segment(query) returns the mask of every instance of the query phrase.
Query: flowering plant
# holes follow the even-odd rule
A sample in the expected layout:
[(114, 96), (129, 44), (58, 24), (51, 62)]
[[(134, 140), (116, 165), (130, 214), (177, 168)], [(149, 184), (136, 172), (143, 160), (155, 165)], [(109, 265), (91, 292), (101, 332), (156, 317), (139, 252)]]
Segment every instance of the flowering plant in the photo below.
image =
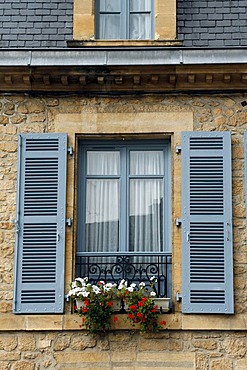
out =
[(141, 332), (156, 332), (163, 327), (161, 326), (167, 323), (164, 321), (158, 322), (158, 306), (155, 304), (153, 299), (156, 295), (153, 289), (156, 281), (157, 281), (155, 277), (152, 277), (150, 280), (151, 291), (147, 288), (144, 282), (141, 282), (138, 287), (135, 283), (135, 287), (132, 283), (132, 289), (128, 290), (128, 292), (125, 297), (126, 302), (129, 310), (127, 317), (130, 321), (132, 325), (139, 324)]
[(100, 281), (97, 285), (93, 285), (89, 283), (87, 277), (83, 278), (76, 278), (74, 282), (73, 281), (71, 285), (71, 289), (67, 295), (73, 299), (76, 299), (83, 302), (82, 308), (75, 306), (76, 311), (82, 318), (82, 328), (84, 325), (86, 329), (91, 333), (105, 332), (110, 329), (111, 325), (110, 319), (113, 312), (113, 304), (112, 300), (114, 297), (116, 288), (116, 284), (106, 283), (104, 281)]
[[(79, 301), (75, 307), (76, 312), (82, 317), (82, 323), (81, 327), (85, 327), (90, 333), (94, 333), (105, 332), (111, 328), (111, 316), (114, 312), (113, 305), (113, 300), (119, 298), (124, 303), (127, 310), (127, 318), (133, 326), (139, 323), (141, 332), (155, 332), (162, 328), (166, 323), (165, 321), (158, 322), (159, 313), (158, 306), (154, 303), (153, 299), (156, 295), (154, 290), (154, 286), (157, 280), (154, 276), (150, 280), (150, 285), (146, 286), (144, 282), (138, 284), (132, 283), (129, 286), (127, 280), (121, 280), (119, 284), (111, 283), (107, 283), (100, 281), (94, 285), (89, 283), (87, 277), (83, 278), (78, 277), (71, 284), (71, 289), (68, 294), (71, 299)], [(113, 317), (113, 321), (117, 321), (118, 317)], [(79, 304), (81, 300), (82, 305)]]

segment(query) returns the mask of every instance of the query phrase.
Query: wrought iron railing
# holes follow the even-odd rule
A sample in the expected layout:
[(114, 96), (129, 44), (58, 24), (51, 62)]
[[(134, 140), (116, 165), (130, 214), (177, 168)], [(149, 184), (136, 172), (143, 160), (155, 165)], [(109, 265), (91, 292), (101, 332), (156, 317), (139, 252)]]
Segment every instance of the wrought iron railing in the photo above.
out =
[(153, 275), (157, 278), (157, 282), (155, 285), (155, 289), (157, 297), (171, 297), (171, 280), (172, 258), (171, 253), (134, 253), (130, 252), (128, 253), (77, 253), (76, 260), (76, 276), (85, 277), (86, 275), (91, 283), (96, 283), (101, 280), (118, 284), (123, 279), (127, 280), (129, 284), (134, 283), (138, 284), (143, 281), (147, 287), (150, 287), (150, 279)]

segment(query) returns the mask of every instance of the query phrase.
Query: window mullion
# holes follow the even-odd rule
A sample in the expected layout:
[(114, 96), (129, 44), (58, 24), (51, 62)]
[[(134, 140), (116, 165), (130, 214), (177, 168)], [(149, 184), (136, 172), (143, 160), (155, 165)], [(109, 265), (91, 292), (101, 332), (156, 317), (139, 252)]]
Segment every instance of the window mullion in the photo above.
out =
[(124, 4), (123, 15), (124, 17), (123, 22), (125, 25), (125, 31), (124, 38), (128, 40), (130, 39), (130, 23), (129, 25), (130, 17), (130, 6), (129, 1), (131, 0), (126, 0), (121, 2)]
[(128, 209), (128, 191), (127, 180), (128, 182), (127, 173), (127, 149), (124, 147), (120, 149), (121, 168), (120, 175), (120, 216), (119, 214), (120, 220), (119, 224), (120, 230), (119, 234), (120, 236), (120, 251), (123, 252), (128, 251), (127, 227), (128, 213), (127, 215)]

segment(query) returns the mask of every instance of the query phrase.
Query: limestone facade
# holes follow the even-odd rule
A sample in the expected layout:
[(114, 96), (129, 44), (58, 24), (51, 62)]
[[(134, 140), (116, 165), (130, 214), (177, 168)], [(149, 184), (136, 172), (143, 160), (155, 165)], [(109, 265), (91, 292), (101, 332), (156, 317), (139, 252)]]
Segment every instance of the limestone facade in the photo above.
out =
[[(244, 172), (244, 133), (247, 129), (247, 109), (240, 104), (246, 99), (246, 94), (179, 95), (102, 96), (96, 97), (77, 95), (52, 95), (4, 94), (0, 96), (0, 176), (1, 180), (0, 197), (0, 370), (75, 369), (146, 369), (243, 370), (247, 368), (247, 338), (246, 333), (247, 311), (246, 218)], [(113, 331), (104, 336), (94, 337), (88, 336), (79, 326), (78, 318), (71, 314), (71, 307), (67, 302), (65, 315), (12, 315), (14, 267), (14, 251), (15, 231), (12, 221), (15, 217), (18, 133), (35, 132), (67, 132), (69, 137), (69, 145), (74, 148), (74, 156), (68, 159), (67, 208), (67, 216), (76, 219), (76, 150), (77, 138), (86, 134), (99, 135), (112, 134), (142, 136), (167, 135), (171, 137), (172, 164), (172, 220), (181, 215), (181, 157), (175, 153), (175, 147), (180, 144), (181, 131), (232, 131), (233, 217), (234, 273), (235, 315), (181, 315), (181, 303), (175, 301), (175, 293), (181, 291), (181, 230), (177, 228), (173, 222), (172, 238), (173, 256), (173, 285), (172, 290), (173, 312), (166, 315), (167, 326), (165, 330), (157, 334), (141, 336), (131, 331), (124, 322), (115, 326)], [(66, 245), (66, 267), (65, 282), (67, 290), (73, 277), (74, 266), (75, 228), (67, 228)]]

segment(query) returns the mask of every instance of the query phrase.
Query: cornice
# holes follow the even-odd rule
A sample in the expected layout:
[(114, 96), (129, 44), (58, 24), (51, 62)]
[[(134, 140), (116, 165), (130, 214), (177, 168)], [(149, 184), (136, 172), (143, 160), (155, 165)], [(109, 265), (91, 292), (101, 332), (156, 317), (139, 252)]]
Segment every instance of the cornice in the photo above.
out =
[(246, 91), (247, 85), (247, 49), (221, 49), (203, 50), (199, 49), (159, 48), (123, 48), (101, 48), (77, 50), (73, 49), (58, 50), (0, 50), (0, 92), (28, 92), (101, 93), (151, 93), (182, 92)]

